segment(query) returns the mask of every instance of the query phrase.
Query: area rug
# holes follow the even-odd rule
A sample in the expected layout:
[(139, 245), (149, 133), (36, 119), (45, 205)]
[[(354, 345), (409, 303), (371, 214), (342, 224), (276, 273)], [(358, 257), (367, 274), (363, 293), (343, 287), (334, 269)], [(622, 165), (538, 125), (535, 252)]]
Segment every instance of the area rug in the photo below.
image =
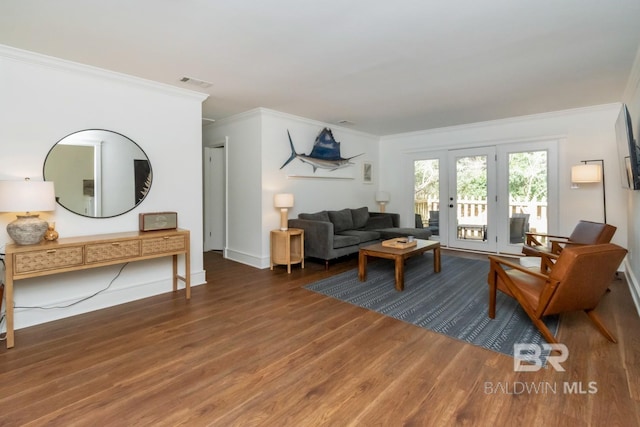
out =
[[(433, 273), (433, 254), (429, 253), (408, 259), (405, 268), (405, 289), (401, 293), (394, 289), (394, 266), (392, 261), (381, 259), (369, 260), (366, 282), (359, 282), (357, 268), (305, 286), (309, 290), (374, 311), (459, 340), (512, 356), (514, 343), (541, 344), (546, 342), (524, 311), (516, 301), (500, 292), (497, 292), (496, 319), (488, 318), (488, 290), (487, 277), (489, 270), (489, 261), (442, 255), (442, 272)], [(544, 321), (555, 336), (559, 325), (558, 316), (550, 316)]]

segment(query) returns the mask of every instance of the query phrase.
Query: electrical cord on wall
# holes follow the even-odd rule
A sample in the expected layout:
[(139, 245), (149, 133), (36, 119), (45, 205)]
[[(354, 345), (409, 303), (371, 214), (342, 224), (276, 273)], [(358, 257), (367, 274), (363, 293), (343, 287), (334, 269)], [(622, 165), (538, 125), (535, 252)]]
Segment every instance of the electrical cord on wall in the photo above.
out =
[(14, 308), (27, 309), (41, 309), (45, 310), (54, 309), (60, 309), (67, 308), (88, 300), (109, 289), (115, 281), (121, 274), (124, 269), (129, 263), (124, 263), (115, 276), (109, 283), (106, 287), (88, 296), (73, 302), (66, 305), (58, 306), (47, 307), (35, 306), (21, 306), (15, 305)]

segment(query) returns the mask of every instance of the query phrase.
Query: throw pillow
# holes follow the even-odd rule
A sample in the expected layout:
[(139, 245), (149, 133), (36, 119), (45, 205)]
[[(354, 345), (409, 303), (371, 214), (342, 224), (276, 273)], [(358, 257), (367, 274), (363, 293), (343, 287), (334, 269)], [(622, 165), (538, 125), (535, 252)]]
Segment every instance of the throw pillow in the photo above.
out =
[(352, 218), (353, 222), (353, 225), (355, 229), (363, 228), (367, 223), (369, 216), (368, 207), (364, 207), (356, 209), (351, 209)]
[(367, 229), (380, 229), (393, 228), (393, 221), (391, 216), (384, 215), (382, 216), (374, 216), (370, 217), (367, 225)]
[(339, 211), (328, 211), (329, 219), (334, 225), (334, 234), (345, 230), (349, 230), (354, 228), (351, 210), (347, 208)]
[(299, 220), (300, 219), (319, 221), (330, 222), (330, 219), (328, 214), (327, 211), (319, 211), (321, 212), (311, 213), (300, 213), (298, 216)]

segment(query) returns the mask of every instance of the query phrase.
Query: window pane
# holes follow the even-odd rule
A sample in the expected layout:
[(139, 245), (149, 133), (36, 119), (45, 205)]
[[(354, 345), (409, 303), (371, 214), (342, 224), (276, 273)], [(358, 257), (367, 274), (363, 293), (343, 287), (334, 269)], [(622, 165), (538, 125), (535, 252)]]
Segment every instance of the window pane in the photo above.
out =
[(532, 152), (509, 153), (509, 216), (510, 220), (509, 235), (510, 244), (517, 244), (524, 243), (526, 231), (532, 231), (543, 233), (547, 233), (547, 211), (548, 191), (547, 180), (548, 158), (547, 151), (536, 151)]
[(414, 209), (415, 213), (420, 215), (423, 227), (430, 229), (435, 237), (439, 234), (439, 185), (439, 160), (435, 159), (429, 160), (419, 160), (414, 162), (414, 175), (415, 179), (414, 194)]

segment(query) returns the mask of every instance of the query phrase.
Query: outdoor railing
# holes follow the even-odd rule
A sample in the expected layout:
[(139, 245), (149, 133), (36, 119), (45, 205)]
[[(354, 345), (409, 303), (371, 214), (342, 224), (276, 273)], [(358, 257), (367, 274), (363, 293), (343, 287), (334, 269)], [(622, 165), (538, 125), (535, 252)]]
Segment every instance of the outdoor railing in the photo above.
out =
[[(530, 202), (517, 203), (513, 202), (509, 204), (510, 215), (517, 213), (529, 213), (529, 230), (543, 233), (547, 231), (547, 202), (542, 202), (534, 201)], [(486, 200), (459, 199), (457, 202), (457, 217), (459, 223), (472, 224), (486, 224)], [(430, 215), (430, 211), (440, 211), (440, 201), (436, 198), (423, 199), (414, 201), (414, 211), (421, 215), (424, 226), (427, 226)]]

